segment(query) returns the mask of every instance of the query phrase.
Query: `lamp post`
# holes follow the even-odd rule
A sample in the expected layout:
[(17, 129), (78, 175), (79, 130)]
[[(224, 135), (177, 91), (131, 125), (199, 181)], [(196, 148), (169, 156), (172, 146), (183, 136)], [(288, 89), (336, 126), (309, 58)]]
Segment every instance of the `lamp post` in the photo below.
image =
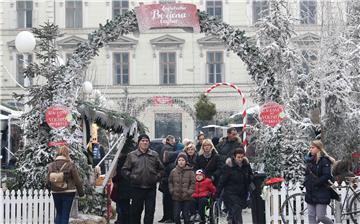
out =
[[(23, 54), (23, 67), (27, 66), (28, 62), (26, 53), (30, 53), (34, 50), (36, 45), (36, 41), (34, 36), (31, 32), (27, 31), (23, 31), (19, 33), (18, 33), (15, 39), (15, 46), (18, 51), (19, 52)], [(24, 87), (26, 92), (25, 95), (25, 102), (29, 101), (28, 100), (28, 96), (29, 92), (28, 93), (27, 89), (30, 85), (30, 80), (27, 76), (24, 79)], [(25, 104), (24, 107), (24, 111), (25, 113), (29, 111), (29, 106)], [(26, 139), (24, 139), (24, 145), (26, 145)]]
[[(34, 50), (36, 45), (36, 41), (34, 36), (31, 32), (27, 31), (23, 31), (19, 33), (18, 33), (15, 40), (15, 46), (18, 51), (19, 52), (23, 54), (23, 59), (24, 65), (23, 67), (27, 66), (27, 64), (28, 62), (26, 53), (30, 53)], [(30, 86), (30, 79), (27, 77), (25, 77), (24, 80), (24, 87), (26, 88)], [(25, 112), (27, 112), (29, 108), (25, 105)]]
[[(83, 99), (85, 102), (86, 96), (86, 95), (90, 95), (91, 94), (93, 90), (93, 86), (91, 82), (90, 81), (86, 81), (82, 84), (83, 92)], [(85, 149), (87, 146), (87, 136), (88, 138), (87, 134), (85, 121), (84, 119), (83, 126), (83, 131), (84, 135), (83, 138), (83, 142)]]

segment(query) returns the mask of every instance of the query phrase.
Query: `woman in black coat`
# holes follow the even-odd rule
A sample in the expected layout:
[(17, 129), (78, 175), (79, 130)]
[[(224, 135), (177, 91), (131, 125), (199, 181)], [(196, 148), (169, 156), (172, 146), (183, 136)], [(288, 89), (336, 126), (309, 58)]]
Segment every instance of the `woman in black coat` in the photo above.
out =
[(321, 222), (325, 224), (333, 224), (332, 220), (326, 216), (326, 210), (327, 206), (330, 202), (331, 198), (331, 194), (328, 185), (328, 181), (332, 178), (331, 171), (331, 167), (334, 162), (334, 159), (327, 155), (322, 143), (320, 140), (316, 140), (311, 143), (309, 152), (305, 157), (306, 166), (305, 179), (304, 184), (306, 189), (305, 200), (307, 202), (309, 223), (313, 224)]
[(230, 215), (231, 219), (231, 224), (242, 224), (242, 209), (247, 206), (247, 201), (249, 189), (250, 184), (253, 178), (253, 174), (248, 160), (245, 156), (245, 153), (243, 149), (235, 149), (232, 157), (227, 159), (225, 166), (221, 174), (221, 177), (217, 189), (217, 197), (223, 189), (223, 200), (225, 205), (229, 210)]
[(212, 139), (205, 139), (202, 144), (201, 148), (196, 159), (196, 170), (201, 169), (204, 171), (206, 177), (211, 178), (215, 184), (217, 184), (219, 176), (220, 176), (221, 168), (222, 167), (220, 158), (211, 140)]
[(111, 196), (112, 200), (116, 202), (117, 219), (116, 224), (121, 224), (130, 223), (130, 201), (131, 197), (130, 196), (131, 188), (129, 180), (122, 175), (121, 170), (126, 160), (127, 156), (127, 154), (125, 154), (121, 153), (117, 164), (116, 175), (111, 179), (114, 185), (112, 190), (116, 192), (112, 192)]
[(157, 222), (162, 223), (169, 223), (173, 222), (173, 203), (170, 192), (169, 191), (169, 187), (168, 179), (173, 168), (174, 170), (175, 166), (175, 162), (178, 154), (175, 149), (175, 137), (171, 135), (166, 136), (166, 141), (162, 149), (160, 156), (161, 159), (165, 168), (165, 172), (161, 180), (159, 185), (159, 189), (163, 194), (162, 200), (163, 204), (163, 217)]

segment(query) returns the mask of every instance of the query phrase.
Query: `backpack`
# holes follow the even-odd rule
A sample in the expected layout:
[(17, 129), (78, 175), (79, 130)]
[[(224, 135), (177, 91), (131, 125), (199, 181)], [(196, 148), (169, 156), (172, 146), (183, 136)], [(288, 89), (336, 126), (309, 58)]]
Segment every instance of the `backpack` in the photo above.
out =
[(49, 175), (49, 180), (53, 189), (59, 191), (68, 189), (67, 188), (67, 183), (65, 182), (64, 173), (63, 171), (62, 173), (63, 168), (65, 167), (67, 163), (64, 163), (60, 169), (60, 170), (55, 172), (51, 172)]

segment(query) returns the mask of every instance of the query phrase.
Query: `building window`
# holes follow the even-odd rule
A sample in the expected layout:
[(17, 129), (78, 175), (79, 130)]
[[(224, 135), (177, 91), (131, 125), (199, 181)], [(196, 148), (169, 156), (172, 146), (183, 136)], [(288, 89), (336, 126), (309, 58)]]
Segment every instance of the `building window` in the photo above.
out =
[(127, 0), (113, 0), (112, 3), (113, 3), (112, 8), (113, 6), (112, 14), (114, 19), (117, 15), (125, 15), (123, 14), (129, 10), (129, 1)]
[[(17, 82), (23, 86), (24, 86), (24, 78), (25, 80), (24, 73), (25, 67), (29, 64), (33, 62), (33, 58), (32, 54), (17, 54), (16, 57), (16, 78)], [(32, 83), (32, 79), (30, 79), (30, 86)], [(24, 57), (25, 55), (25, 59)]]
[(176, 84), (176, 53), (174, 52), (163, 52), (161, 53), (160, 54), (160, 83), (163, 84)]
[(214, 83), (223, 82), (224, 80), (224, 67), (223, 56), (223, 52), (207, 52), (207, 67), (208, 83)]
[(303, 70), (305, 74), (309, 74), (311, 70), (312, 70), (315, 68), (318, 58), (318, 54), (317, 50), (307, 49), (306, 50), (302, 50), (302, 64)]
[(114, 53), (113, 55), (114, 57), (113, 58), (114, 78), (114, 84), (117, 85), (128, 85), (129, 83), (129, 53), (127, 52), (124, 52), (120, 53)]
[(18, 28), (31, 28), (32, 26), (32, 15), (33, 5), (33, 1), (18, 1), (16, 2), (17, 18), (17, 22)]
[(65, 5), (66, 11), (66, 28), (82, 28), (83, 19), (82, 16), (82, 1), (78, 0), (66, 0), (66, 7)]
[(301, 0), (300, 3), (300, 18), (301, 24), (315, 24), (316, 22), (316, 11), (317, 5), (316, 0)]
[(172, 135), (176, 137), (177, 138), (182, 138), (182, 114), (180, 113), (155, 113), (155, 138), (164, 138), (168, 135)]
[(253, 3), (253, 23), (255, 23), (259, 21), (261, 19), (269, 15), (269, 2), (266, 0), (254, 0)]
[(220, 0), (207, 0), (206, 3), (206, 10), (209, 16), (214, 16), (220, 18), (218, 19), (222, 19), (222, 1)]

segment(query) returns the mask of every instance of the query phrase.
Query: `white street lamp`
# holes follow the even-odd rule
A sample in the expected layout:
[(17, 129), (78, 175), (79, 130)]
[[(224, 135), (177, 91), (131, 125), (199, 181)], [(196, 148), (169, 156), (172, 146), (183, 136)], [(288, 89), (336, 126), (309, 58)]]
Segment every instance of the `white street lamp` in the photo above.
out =
[[(34, 50), (36, 45), (36, 41), (34, 36), (31, 32), (27, 31), (23, 31), (17, 34), (15, 41), (15, 46), (16, 48), (19, 52), (24, 54), (23, 56), (24, 62), (24, 66), (27, 66), (27, 55), (26, 57), (25, 53), (30, 53)], [(26, 88), (30, 86), (30, 81), (28, 77), (25, 77), (24, 82), (24, 87)]]
[(89, 81), (85, 81), (82, 86), (83, 88), (84, 93), (87, 94), (91, 94), (93, 90), (93, 86), (91, 82)]
[(27, 31), (21, 31), (16, 37), (15, 42), (15, 46), (17, 50), (21, 53), (28, 53), (32, 52), (35, 48), (36, 44), (36, 41), (34, 36), (31, 32)]

